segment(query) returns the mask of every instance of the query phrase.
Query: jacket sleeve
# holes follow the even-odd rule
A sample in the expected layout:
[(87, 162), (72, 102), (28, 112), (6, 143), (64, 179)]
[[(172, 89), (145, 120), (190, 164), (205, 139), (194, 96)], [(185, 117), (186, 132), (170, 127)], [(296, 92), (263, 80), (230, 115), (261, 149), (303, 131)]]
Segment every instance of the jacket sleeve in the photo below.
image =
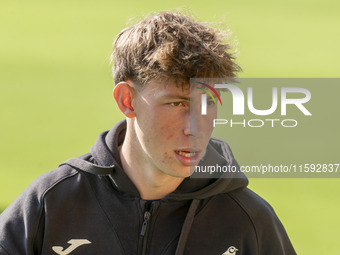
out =
[(42, 194), (39, 190), (39, 182), (37, 179), (0, 215), (0, 254), (13, 255), (17, 254), (28, 255), (39, 254), (42, 239), (44, 219), (43, 205), (41, 201)]

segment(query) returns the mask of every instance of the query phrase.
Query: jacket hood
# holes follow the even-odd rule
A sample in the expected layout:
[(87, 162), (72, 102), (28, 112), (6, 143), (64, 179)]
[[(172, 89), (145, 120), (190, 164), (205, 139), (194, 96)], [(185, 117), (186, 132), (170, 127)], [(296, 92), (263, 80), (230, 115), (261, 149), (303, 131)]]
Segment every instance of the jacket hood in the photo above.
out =
[[(195, 169), (200, 170), (193, 173), (191, 177), (186, 178), (174, 192), (163, 198), (164, 199), (178, 200), (201, 199), (207, 198), (222, 193), (226, 193), (239, 188), (247, 186), (248, 182), (247, 178), (240, 170), (239, 166), (234, 158), (229, 146), (223, 141), (215, 138), (211, 138), (207, 147), (206, 152), (199, 164)], [(98, 137), (95, 143), (91, 148), (91, 153), (79, 158), (72, 158), (64, 163), (83, 171), (99, 175), (108, 175), (117, 190), (131, 196), (140, 197), (138, 190), (122, 169), (121, 164), (118, 147), (123, 143), (126, 129), (126, 121), (124, 120), (115, 125), (111, 130), (101, 133)], [(206, 170), (217, 166), (226, 167), (230, 166), (234, 169), (233, 172), (213, 172)]]

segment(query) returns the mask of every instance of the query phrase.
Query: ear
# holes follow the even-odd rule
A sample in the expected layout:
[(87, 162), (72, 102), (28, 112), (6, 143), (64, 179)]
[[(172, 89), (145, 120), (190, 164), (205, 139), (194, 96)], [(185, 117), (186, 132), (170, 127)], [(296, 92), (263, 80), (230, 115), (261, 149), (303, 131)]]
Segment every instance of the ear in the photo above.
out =
[(116, 85), (113, 91), (113, 96), (119, 108), (124, 115), (129, 118), (133, 118), (137, 116), (132, 105), (134, 96), (135, 96), (135, 90), (130, 80), (125, 82), (121, 82)]

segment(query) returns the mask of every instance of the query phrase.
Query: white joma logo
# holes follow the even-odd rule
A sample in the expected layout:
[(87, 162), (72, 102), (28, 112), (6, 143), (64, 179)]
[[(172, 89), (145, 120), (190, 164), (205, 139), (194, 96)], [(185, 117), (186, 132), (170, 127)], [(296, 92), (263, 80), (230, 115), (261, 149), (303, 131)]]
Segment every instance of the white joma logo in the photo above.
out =
[(70, 245), (67, 249), (63, 250), (64, 248), (60, 246), (53, 246), (52, 249), (54, 252), (60, 255), (65, 255), (69, 254), (74, 250), (80, 246), (83, 245), (92, 243), (86, 239), (70, 239), (72, 240), (68, 241), (68, 245), (69, 243)]

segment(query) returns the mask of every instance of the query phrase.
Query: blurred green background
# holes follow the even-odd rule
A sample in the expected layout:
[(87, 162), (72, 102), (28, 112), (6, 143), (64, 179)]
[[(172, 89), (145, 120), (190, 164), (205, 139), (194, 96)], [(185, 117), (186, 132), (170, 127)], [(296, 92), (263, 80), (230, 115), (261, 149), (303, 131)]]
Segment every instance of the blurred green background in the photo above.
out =
[[(122, 117), (111, 96), (113, 85), (110, 71), (109, 56), (114, 36), (125, 27), (128, 19), (156, 11), (173, 9), (179, 7), (189, 9), (199, 21), (224, 21), (233, 32), (238, 44), (239, 55), (238, 62), (244, 70), (240, 77), (299, 77), (320, 78), (339, 77), (340, 41), (339, 27), (340, 23), (340, 2), (335, 0), (313, 1), (300, 0), (258, 1), (245, 0), (217, 1), (186, 0), (160, 1), (100, 1), (88, 0), (32, 1), (2, 0), (0, 4), (0, 72), (0, 211), (4, 210), (37, 176), (56, 167), (67, 159), (87, 152), (99, 133), (110, 128)], [(339, 179), (250, 179), (250, 186), (273, 206), (289, 234), (298, 254), (339, 254), (337, 244), (340, 226)], [(233, 151), (237, 158), (242, 160), (243, 143), (230, 141)], [(323, 154), (339, 152), (339, 142), (330, 147), (324, 144)], [(339, 140), (339, 134), (326, 129), (316, 133), (315, 138), (326, 134)], [(252, 153), (243, 154), (256, 159), (256, 147)], [(339, 109), (339, 103), (333, 105)]]

